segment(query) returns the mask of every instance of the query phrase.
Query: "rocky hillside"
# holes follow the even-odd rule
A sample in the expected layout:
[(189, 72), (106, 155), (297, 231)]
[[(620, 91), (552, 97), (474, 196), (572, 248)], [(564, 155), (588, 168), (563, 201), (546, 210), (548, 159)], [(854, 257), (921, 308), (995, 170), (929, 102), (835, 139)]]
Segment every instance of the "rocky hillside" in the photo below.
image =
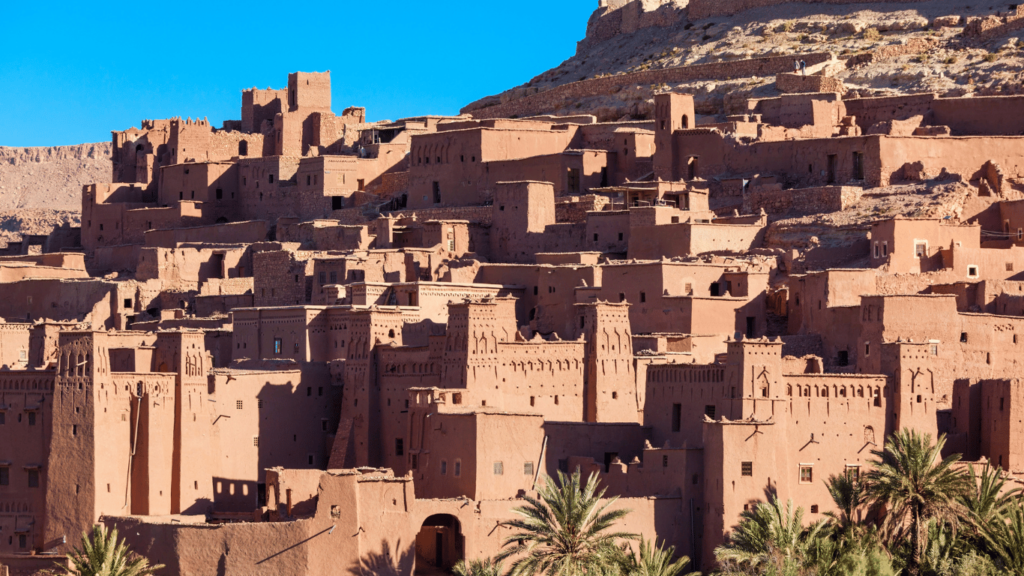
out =
[[(530, 113), (596, 113), (601, 119), (648, 118), (652, 114), (654, 92), (670, 88), (695, 94), (699, 113), (706, 115), (729, 114), (747, 98), (777, 96), (774, 68), (761, 74), (729, 73), (730, 67), (706, 67), (695, 79), (679, 82), (651, 82), (656, 75), (638, 73), (772, 57), (801, 59), (829, 54), (839, 60), (832, 73), (849, 88), (848, 97), (930, 92), (946, 96), (1004, 94), (1021, 92), (1020, 73), (1024, 69), (1023, 32), (1016, 25), (1016, 5), (1000, 4), (967, 5), (949, 0), (907, 2), (874, 2), (861, 4), (789, 3), (746, 10), (730, 15), (691, 20), (687, 0), (609, 0), (590, 17), (586, 37), (579, 43), (576, 55), (526, 84), (468, 105), (463, 111), (480, 114), (500, 110), (502, 105), (533, 97), (560, 86), (573, 83), (581, 86), (572, 97), (529, 108)], [(621, 83), (604, 82), (595, 90), (595, 79), (611, 79), (622, 77)]]
[(0, 210), (27, 209), (51, 209), (80, 210), (82, 186), (86, 184), (111, 181), (111, 143), (104, 143), (69, 146), (21, 148), (0, 147)]
[(111, 181), (110, 142), (72, 146), (19, 148), (0, 146), (0, 246), (28, 234), (48, 234), (53, 227), (68, 223), (76, 226), (80, 225), (81, 193), (84, 184)]

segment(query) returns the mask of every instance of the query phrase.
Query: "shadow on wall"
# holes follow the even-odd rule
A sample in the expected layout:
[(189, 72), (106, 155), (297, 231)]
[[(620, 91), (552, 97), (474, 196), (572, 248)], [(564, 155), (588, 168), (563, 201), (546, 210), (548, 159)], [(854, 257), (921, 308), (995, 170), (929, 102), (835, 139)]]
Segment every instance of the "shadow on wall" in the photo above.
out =
[(412, 573), (413, 569), (414, 547), (410, 546), (403, 549), (400, 538), (396, 544), (393, 552), (387, 540), (382, 540), (379, 553), (369, 553), (358, 559), (349, 570), (349, 573), (361, 576), (403, 576)]
[(204, 497), (196, 500), (189, 506), (180, 513), (184, 515), (193, 515), (208, 514), (214, 512), (213, 501)]

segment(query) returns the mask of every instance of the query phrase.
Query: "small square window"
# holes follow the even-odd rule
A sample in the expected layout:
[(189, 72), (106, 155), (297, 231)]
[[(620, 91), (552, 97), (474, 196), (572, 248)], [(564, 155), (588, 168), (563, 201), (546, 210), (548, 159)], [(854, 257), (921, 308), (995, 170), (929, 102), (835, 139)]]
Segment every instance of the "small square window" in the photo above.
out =
[(395, 440), (395, 456), (404, 456), (404, 440), (400, 438)]
[(281, 338), (274, 338), (274, 355), (280, 355), (283, 350), (283, 342)]
[(968, 269), (968, 277), (975, 278), (979, 276), (979, 270), (977, 266), (969, 266)]
[(28, 426), (32, 426), (36, 425), (36, 413), (34, 412), (28, 412)]
[(9, 486), (9, 467), (0, 467), (0, 486)]
[(752, 468), (752, 462), (741, 462), (741, 476), (748, 477), (753, 477)]
[(663, 455), (662, 459), (662, 463), (663, 467), (668, 467), (669, 462), (669, 458), (667, 455)]
[(812, 514), (818, 514), (819, 512), (819, 506), (815, 504), (816, 505), (811, 505), (810, 510)]
[(860, 465), (846, 465), (846, 474), (847, 478), (854, 481), (858, 481), (860, 478)]
[(524, 475), (531, 476), (534, 474), (534, 466), (533, 462), (525, 462), (523, 467)]
[(494, 462), (493, 465), (493, 471), (494, 475), (503, 475), (503, 462)]
[(259, 445), (259, 438), (258, 436), (254, 436), (253, 439), (253, 445), (254, 447), (258, 447)]
[(243, 401), (241, 400), (237, 400), (236, 403), (236, 409), (238, 410), (242, 410), (243, 408)]
[(460, 477), (461, 475), (461, 460), (456, 460), (454, 466), (454, 476), (456, 477)]
[(447, 473), (447, 462), (446, 460), (442, 460), (440, 464), (440, 475), (445, 476)]
[(38, 470), (28, 470), (28, 488), (39, 488), (39, 474)]
[(716, 414), (716, 406), (714, 405), (706, 405), (705, 408), (705, 415), (712, 419), (714, 419)]
[(809, 484), (813, 483), (813, 467), (806, 465), (801, 465), (799, 469), (799, 480), (801, 484)]
[(313, 466), (315, 462), (315, 458), (313, 454), (308, 454), (307, 457), (307, 462), (309, 466)]
[(967, 343), (968, 341), (968, 335), (966, 332), (962, 332), (960, 336), (960, 342), (963, 343)]

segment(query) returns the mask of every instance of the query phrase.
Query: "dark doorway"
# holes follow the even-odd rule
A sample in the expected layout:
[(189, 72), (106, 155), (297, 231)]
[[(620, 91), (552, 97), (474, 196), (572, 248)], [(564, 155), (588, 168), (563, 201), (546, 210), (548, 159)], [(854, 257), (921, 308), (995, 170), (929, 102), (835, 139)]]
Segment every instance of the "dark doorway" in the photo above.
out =
[(435, 559), (437, 567), (444, 567), (444, 536), (442, 532), (437, 532), (435, 536)]
[(604, 461), (605, 473), (609, 473), (611, 464), (618, 458), (618, 452), (606, 452), (604, 456)]
[(837, 155), (828, 155), (827, 160), (827, 184), (834, 184), (836, 181), (837, 159)]
[(746, 317), (746, 338), (754, 338), (756, 331), (756, 317)]
[(464, 539), (458, 519), (453, 516), (445, 514), (437, 514), (429, 517), (425, 520), (416, 539), (415, 548), (415, 563), (414, 574), (419, 576), (447, 574), (456, 563), (464, 558)]

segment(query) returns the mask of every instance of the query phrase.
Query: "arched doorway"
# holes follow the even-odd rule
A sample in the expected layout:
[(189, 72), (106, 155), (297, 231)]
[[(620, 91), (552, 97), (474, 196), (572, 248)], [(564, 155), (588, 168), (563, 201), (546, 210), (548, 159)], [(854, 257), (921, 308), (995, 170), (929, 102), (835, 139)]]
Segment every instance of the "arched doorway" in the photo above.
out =
[(437, 514), (429, 517), (425, 520), (416, 538), (415, 553), (415, 564), (414, 575), (420, 576), (448, 574), (453, 566), (459, 561), (463, 559), (464, 549), (464, 539), (459, 521), (453, 516), (445, 514)]

